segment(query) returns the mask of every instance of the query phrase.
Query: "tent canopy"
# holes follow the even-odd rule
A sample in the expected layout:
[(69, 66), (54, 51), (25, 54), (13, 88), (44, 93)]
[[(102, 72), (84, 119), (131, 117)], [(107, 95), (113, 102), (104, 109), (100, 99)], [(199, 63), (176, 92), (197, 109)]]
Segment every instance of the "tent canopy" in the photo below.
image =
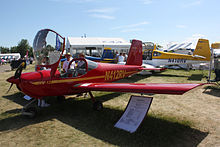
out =
[(110, 38), (94, 37), (81, 38), (79, 37), (67, 37), (67, 48), (85, 48), (90, 47), (101, 48), (108, 47), (114, 49), (129, 49), (131, 44), (127, 41), (121, 38)]

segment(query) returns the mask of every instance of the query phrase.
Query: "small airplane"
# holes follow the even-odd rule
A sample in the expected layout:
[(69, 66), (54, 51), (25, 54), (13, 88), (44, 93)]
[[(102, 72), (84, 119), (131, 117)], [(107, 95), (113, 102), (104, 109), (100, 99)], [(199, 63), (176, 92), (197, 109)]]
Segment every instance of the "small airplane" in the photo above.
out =
[[(130, 49), (126, 65), (111, 64), (94, 62), (83, 58), (72, 59), (69, 64), (69, 70), (65, 73), (60, 73), (59, 64), (65, 48), (65, 38), (53, 30), (47, 29), (43, 29), (36, 34), (33, 45), (33, 51), (37, 66), (42, 67), (47, 69), (34, 71), (32, 72), (22, 73), (23, 65), (22, 63), (16, 71), (15, 75), (7, 79), (7, 80), (11, 85), (8, 91), (10, 90), (13, 84), (14, 84), (25, 94), (33, 98), (34, 99), (23, 108), (22, 114), (31, 118), (36, 116), (37, 112), (36, 107), (31, 107), (31, 104), (38, 99), (43, 99), (47, 96), (57, 96), (58, 99), (63, 100), (65, 99), (65, 95), (70, 95), (88, 92), (93, 102), (93, 108), (96, 110), (100, 110), (104, 107), (100, 101), (96, 101), (92, 94), (92, 91), (127, 92), (145, 94), (175, 94), (180, 95), (196, 87), (203, 85), (203, 83), (199, 84), (179, 84), (171, 83), (173, 84), (157, 83), (111, 83), (146, 69), (142, 67), (142, 42), (138, 40), (133, 40)], [(47, 65), (42, 61), (45, 61), (45, 56), (48, 60)], [(73, 64), (76, 65), (75, 68), (71, 68)]]
[(115, 61), (113, 52), (111, 48), (104, 48), (103, 53), (101, 57), (99, 57), (87, 56), (86, 54), (85, 58), (96, 62), (109, 63), (113, 63), (117, 62)]
[(195, 64), (199, 63), (206, 62), (210, 61), (211, 57), (210, 47), (209, 46), (209, 41), (205, 39), (199, 39), (195, 50), (194, 51), (192, 55), (181, 54), (175, 53), (164, 52), (162, 51), (156, 50), (156, 45), (154, 45), (153, 49), (142, 51), (144, 52), (143, 57), (144, 55), (143, 62), (143, 67), (147, 68), (148, 67), (158, 67), (167, 65), (171, 65), (190, 64)]
[(220, 57), (220, 42), (215, 42), (211, 44), (211, 47), (213, 51), (212, 50), (214, 57)]

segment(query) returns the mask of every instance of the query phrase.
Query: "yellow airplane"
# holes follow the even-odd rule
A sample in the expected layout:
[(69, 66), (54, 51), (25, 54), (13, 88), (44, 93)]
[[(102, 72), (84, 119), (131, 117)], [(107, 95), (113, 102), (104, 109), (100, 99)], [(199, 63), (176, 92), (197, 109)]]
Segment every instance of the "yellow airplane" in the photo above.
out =
[(164, 52), (162, 51), (156, 50), (156, 46), (155, 44), (153, 50), (144, 50), (143, 53), (144, 58), (143, 59), (143, 65), (141, 66), (148, 67), (156, 67), (168, 65), (190, 64), (194, 64), (199, 63), (206, 62), (210, 61), (211, 57), (210, 47), (209, 45), (209, 41), (205, 39), (199, 39), (195, 50), (194, 51), (192, 55), (190, 55), (175, 53)]

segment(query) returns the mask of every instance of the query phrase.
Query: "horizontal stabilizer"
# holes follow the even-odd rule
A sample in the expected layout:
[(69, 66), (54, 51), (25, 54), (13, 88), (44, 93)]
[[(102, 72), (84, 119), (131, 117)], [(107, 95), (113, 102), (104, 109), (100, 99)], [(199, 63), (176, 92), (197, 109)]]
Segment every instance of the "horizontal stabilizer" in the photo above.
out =
[(206, 57), (198, 55), (193, 55), (192, 57), (196, 58), (200, 58), (205, 59)]

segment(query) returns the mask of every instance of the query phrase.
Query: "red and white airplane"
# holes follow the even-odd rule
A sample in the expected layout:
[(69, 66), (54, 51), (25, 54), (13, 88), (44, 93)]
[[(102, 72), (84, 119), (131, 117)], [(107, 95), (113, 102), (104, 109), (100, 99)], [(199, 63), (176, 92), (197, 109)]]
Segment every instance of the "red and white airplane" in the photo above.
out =
[[(181, 84), (149, 83), (111, 83), (115, 81), (122, 79), (138, 72), (146, 69), (142, 67), (142, 42), (137, 40), (133, 40), (129, 53), (126, 65), (111, 64), (105, 63), (99, 63), (88, 60), (82, 58), (72, 59), (69, 64), (69, 68), (67, 72), (62, 74), (59, 70), (59, 66), (60, 62), (65, 46), (65, 38), (60, 35), (54, 31), (49, 29), (44, 29), (39, 31), (35, 37), (33, 45), (33, 50), (37, 65), (40, 68), (45, 68), (47, 69), (34, 71), (32, 72), (22, 73), (22, 63), (15, 73), (15, 75), (7, 79), (7, 80), (11, 85), (15, 84), (23, 93), (32, 97), (33, 99), (28, 105), (23, 108), (23, 113), (31, 117), (36, 116), (36, 108), (29, 105), (37, 99), (43, 99), (47, 96), (59, 96), (57, 97), (63, 100), (65, 95), (70, 95), (88, 92), (90, 95), (93, 102), (94, 109), (97, 110), (101, 109), (103, 106), (101, 102), (95, 100), (91, 92), (94, 91), (101, 91), (124, 92), (138, 93), (143, 94), (175, 94), (180, 95), (190, 90), (204, 84)], [(74, 69), (71, 68), (73, 64), (76, 65)], [(46, 66), (44, 60), (47, 60), (47, 65)]]

